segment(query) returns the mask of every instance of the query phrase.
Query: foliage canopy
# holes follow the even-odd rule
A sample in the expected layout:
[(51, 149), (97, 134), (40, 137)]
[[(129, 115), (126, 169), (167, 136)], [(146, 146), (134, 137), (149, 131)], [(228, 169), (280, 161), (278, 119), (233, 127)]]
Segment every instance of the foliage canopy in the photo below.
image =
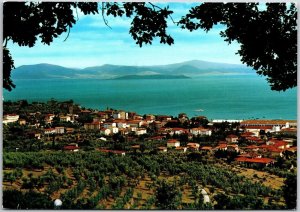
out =
[(28, 3), (22, 2), (6, 2), (4, 5), (4, 24), (3, 72), (3, 87), (8, 90), (12, 90), (15, 86), (11, 79), (11, 72), (14, 68), (14, 62), (6, 45), (8, 40), (21, 46), (26, 46), (33, 47), (39, 37), (42, 43), (49, 45), (53, 40), (64, 32), (67, 32), (76, 22), (74, 11), (80, 10), (85, 14), (96, 14), (102, 11), (103, 20), (107, 24), (105, 17), (110, 15), (115, 17), (124, 15), (128, 17), (132, 18), (131, 26), (129, 32), (133, 38), (140, 47), (144, 44), (152, 44), (153, 38), (157, 37), (160, 38), (160, 43), (172, 45), (174, 41), (171, 35), (167, 34), (167, 20), (170, 19), (181, 28), (193, 31), (200, 28), (209, 31), (215, 24), (223, 24), (227, 29), (220, 34), (229, 44), (235, 41), (240, 44), (240, 48), (237, 53), (241, 56), (241, 61), (256, 70), (257, 74), (266, 76), (272, 90), (280, 91), (295, 87), (297, 82), (297, 9), (293, 3), (288, 4), (284, 3), (267, 3), (265, 9), (259, 9), (259, 3), (204, 3), (190, 9), (189, 13), (182, 17), (178, 22), (175, 22), (170, 15), (174, 12), (167, 7), (161, 8), (151, 3), (141, 2), (136, 2), (116, 3), (112, 2), (102, 3), (101, 10), (96, 2), (62, 2), (58, 3), (52, 2), (32, 2)]

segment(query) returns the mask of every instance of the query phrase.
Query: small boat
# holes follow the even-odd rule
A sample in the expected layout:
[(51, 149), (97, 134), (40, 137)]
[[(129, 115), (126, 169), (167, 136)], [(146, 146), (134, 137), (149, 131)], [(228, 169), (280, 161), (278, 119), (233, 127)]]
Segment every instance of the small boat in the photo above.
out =
[(203, 112), (205, 110), (201, 109), (196, 109), (195, 111), (199, 112)]

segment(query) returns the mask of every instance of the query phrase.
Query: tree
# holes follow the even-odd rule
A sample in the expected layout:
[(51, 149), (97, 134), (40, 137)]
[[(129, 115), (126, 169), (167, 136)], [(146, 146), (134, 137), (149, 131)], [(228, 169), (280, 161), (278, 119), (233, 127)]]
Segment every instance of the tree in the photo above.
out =
[(297, 201), (297, 176), (294, 174), (290, 174), (292, 175), (288, 175), (285, 181), (285, 183), (283, 187), (283, 195), (286, 203), (287, 209), (296, 209)]
[(297, 86), (297, 9), (293, 3), (289, 7), (284, 3), (267, 3), (265, 10), (259, 10), (259, 3), (248, 3), (244, 4), (238, 3), (205, 3), (191, 9), (187, 15), (180, 20), (179, 25), (183, 28), (193, 31), (200, 28), (209, 31), (214, 25), (219, 24), (225, 25), (228, 28), (220, 34), (229, 44), (236, 40), (240, 45), (240, 50), (236, 53), (241, 56), (241, 61), (249, 66), (254, 68), (259, 75), (267, 76), (267, 79), (271, 86), (271, 89), (279, 91)]
[[(170, 19), (175, 24), (183, 28), (193, 31), (200, 28), (209, 31), (214, 25), (219, 24), (225, 25), (228, 28), (220, 34), (229, 44), (236, 40), (241, 46), (237, 54), (241, 55), (241, 61), (256, 70), (259, 75), (266, 76), (273, 90), (284, 90), (297, 86), (297, 10), (294, 3), (288, 5), (284, 3), (270, 3), (266, 4), (266, 9), (258, 9), (259, 3), (204, 3), (192, 8), (187, 15), (183, 16), (179, 22), (175, 22), (171, 16), (173, 12), (167, 7), (162, 8), (151, 3), (141, 2), (127, 2), (123, 3), (115, 2), (102, 3), (102, 17), (107, 26), (105, 15), (110, 16), (124, 16), (132, 18), (131, 27), (129, 32), (132, 37), (141, 48), (143, 44), (152, 44), (153, 39), (156, 37), (160, 38), (160, 43), (172, 45), (174, 41), (171, 35), (167, 34), (167, 20)], [(50, 2), (5, 2), (3, 8), (4, 12), (3, 21), (4, 30), (3, 39), (4, 43), (3, 54), (3, 87), (8, 90), (12, 90), (15, 86), (11, 79), (11, 72), (14, 68), (14, 62), (6, 44), (10, 40), (20, 46), (24, 46), (33, 47), (39, 37), (43, 44), (50, 45), (53, 40), (64, 32), (70, 32), (70, 29), (76, 22), (73, 11), (78, 9), (86, 15), (99, 13), (98, 4), (95, 2), (62, 2), (58, 3)]]
[(156, 198), (156, 205), (157, 205), (159, 209), (164, 209), (173, 210), (178, 209), (178, 207), (181, 202), (181, 194), (177, 187), (174, 183), (169, 183), (164, 180), (159, 183), (159, 184), (155, 194)]

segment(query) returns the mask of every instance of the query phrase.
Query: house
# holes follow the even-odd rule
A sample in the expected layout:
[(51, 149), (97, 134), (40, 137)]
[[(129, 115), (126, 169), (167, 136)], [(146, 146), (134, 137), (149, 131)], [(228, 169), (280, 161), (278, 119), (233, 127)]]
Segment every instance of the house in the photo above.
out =
[(63, 116), (59, 116), (60, 121), (63, 122), (71, 122), (71, 117), (67, 115), (61, 115)]
[(164, 136), (156, 136), (148, 138), (144, 139), (147, 141), (161, 141), (165, 140), (166, 137)]
[(191, 150), (198, 151), (200, 146), (200, 144), (196, 143), (188, 143), (187, 146), (189, 150)]
[(64, 134), (65, 132), (65, 128), (63, 127), (55, 127), (55, 133), (58, 134)]
[(281, 149), (285, 149), (290, 147), (290, 144), (287, 142), (282, 140), (272, 139), (266, 142), (267, 145), (272, 145), (277, 148)]
[(181, 152), (185, 153), (187, 151), (187, 147), (179, 147), (181, 146), (177, 147), (176, 146), (175, 150)]
[(142, 120), (128, 120), (127, 123), (128, 126), (131, 127), (136, 127), (137, 128), (141, 126), (142, 122)]
[(180, 141), (173, 139), (171, 139), (167, 141), (167, 147), (170, 148), (175, 147), (179, 147), (180, 145)]
[(79, 149), (78, 144), (74, 143), (72, 143), (68, 145), (63, 147), (64, 150), (67, 151), (74, 152), (78, 152), (80, 148)]
[(20, 125), (26, 125), (26, 120), (24, 119), (19, 119), (19, 121), (18, 121)]
[(236, 145), (227, 145), (227, 151), (230, 152), (239, 152), (239, 148), (238, 145), (234, 144)]
[(289, 135), (297, 135), (297, 128), (283, 128), (285, 129), (281, 129), (281, 133), (283, 133)]
[(268, 158), (255, 158), (241, 157), (237, 157), (235, 160), (240, 163), (247, 164), (256, 164), (262, 166), (267, 166), (272, 164), (276, 161), (274, 159)]
[(102, 149), (98, 149), (98, 151), (105, 153), (110, 153), (118, 155), (125, 156), (126, 154), (126, 152), (125, 151), (115, 150)]
[(98, 116), (100, 120), (105, 120), (109, 118), (109, 115), (107, 113), (103, 112), (101, 112), (101, 111), (97, 113), (97, 117)]
[(258, 151), (260, 147), (255, 145), (251, 145), (243, 148), (247, 150), (249, 151), (252, 151), (257, 152)]
[(94, 122), (90, 123), (84, 123), (84, 129), (87, 130), (100, 130), (100, 122)]
[(55, 128), (46, 128), (48, 129), (44, 129), (44, 134), (47, 135), (56, 133), (56, 132)]
[(255, 136), (255, 133), (251, 132), (245, 132), (241, 134), (241, 137), (247, 138), (245, 137)]
[(173, 118), (171, 116), (165, 115), (157, 115), (156, 118), (156, 120), (161, 121), (159, 122), (165, 121), (169, 121)]
[(202, 152), (211, 153), (213, 148), (210, 146), (204, 146), (200, 148), (201, 153)]
[(222, 143), (220, 144), (213, 149), (215, 150), (223, 150), (223, 151), (227, 150), (227, 144)]
[(188, 130), (187, 130), (183, 128), (171, 128), (171, 130), (170, 134), (173, 135), (173, 134), (178, 135), (186, 133), (188, 133)]
[(104, 124), (103, 122), (103, 127), (106, 128), (112, 128), (117, 126), (116, 123), (110, 122), (105, 122)]
[(131, 146), (131, 148), (135, 150), (140, 149), (140, 145), (135, 145)]
[(8, 115), (4, 115), (3, 120), (3, 124), (6, 124), (16, 122), (19, 120), (19, 115), (15, 114), (6, 114)]
[(231, 134), (226, 137), (226, 141), (230, 143), (238, 143), (238, 136)]
[(248, 136), (250, 137), (245, 137), (246, 140), (252, 143), (260, 144), (265, 143), (263, 140), (257, 137), (253, 136)]
[[(244, 127), (249, 129), (249, 127), (258, 128), (258, 130), (259, 130), (263, 129), (259, 127), (271, 127), (272, 129), (272, 131), (278, 132), (282, 128), (288, 128), (292, 126), (297, 126), (297, 121), (295, 120), (244, 120), (246, 121), (242, 121), (240, 124), (241, 127)], [(267, 131), (267, 128), (266, 129)]]
[(54, 114), (46, 114), (45, 116), (45, 120), (44, 118), (46, 124), (48, 124), (52, 123), (53, 119), (55, 116)]
[(137, 129), (135, 133), (137, 133), (135, 134), (139, 136), (140, 135), (147, 134), (147, 129), (143, 128), (138, 128), (140, 129)]
[(107, 136), (111, 134), (112, 133), (110, 129), (106, 128), (101, 128), (100, 131), (101, 134), (103, 134)]
[(181, 123), (183, 123), (189, 120), (189, 119), (186, 113), (180, 113), (179, 115), (178, 113), (178, 118)]
[(190, 132), (194, 135), (206, 135), (211, 136), (212, 131), (209, 129), (208, 129), (201, 127), (196, 127), (198, 128), (194, 128), (190, 129)]
[(115, 134), (119, 132), (119, 128), (115, 127), (112, 127), (110, 128), (112, 133)]
[(167, 147), (158, 147), (158, 151), (161, 152), (167, 152)]
[(128, 119), (128, 113), (124, 112), (126, 111), (120, 110), (122, 111), (114, 111), (112, 115), (114, 119)]
[(66, 133), (72, 133), (76, 130), (74, 128), (66, 128)]
[(127, 124), (125, 120), (123, 119), (117, 119), (112, 122), (115, 123), (116, 123), (116, 127), (121, 128), (126, 128), (127, 126)]
[(31, 132), (27, 132), (29, 133), (27, 135), (30, 137), (28, 138), (32, 138), (40, 140), (41, 138), (41, 134), (38, 132), (33, 132), (35, 131)]

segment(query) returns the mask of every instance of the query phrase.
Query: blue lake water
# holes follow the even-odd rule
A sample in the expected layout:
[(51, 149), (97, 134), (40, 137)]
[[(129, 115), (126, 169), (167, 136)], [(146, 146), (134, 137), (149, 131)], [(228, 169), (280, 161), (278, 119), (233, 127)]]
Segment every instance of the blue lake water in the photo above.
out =
[(109, 80), (87, 79), (15, 80), (16, 88), (10, 92), (4, 90), (3, 95), (5, 100), (15, 100), (26, 99), (29, 101), (41, 101), (45, 102), (52, 98), (59, 100), (67, 100), (72, 99), (77, 103), (84, 107), (99, 109), (105, 109), (109, 107), (116, 109), (122, 109), (128, 111), (134, 111), (140, 114), (164, 114), (176, 116), (183, 111), (191, 117), (201, 115), (207, 116), (210, 119), (247, 119), (251, 118), (272, 119), (297, 119), (297, 88), (290, 89), (285, 92), (272, 91), (264, 78), (259, 77), (255, 75), (242, 75), (236, 76), (230, 75), (223, 75), (221, 76), (204, 76), (196, 78), (187, 79), (153, 80)]

